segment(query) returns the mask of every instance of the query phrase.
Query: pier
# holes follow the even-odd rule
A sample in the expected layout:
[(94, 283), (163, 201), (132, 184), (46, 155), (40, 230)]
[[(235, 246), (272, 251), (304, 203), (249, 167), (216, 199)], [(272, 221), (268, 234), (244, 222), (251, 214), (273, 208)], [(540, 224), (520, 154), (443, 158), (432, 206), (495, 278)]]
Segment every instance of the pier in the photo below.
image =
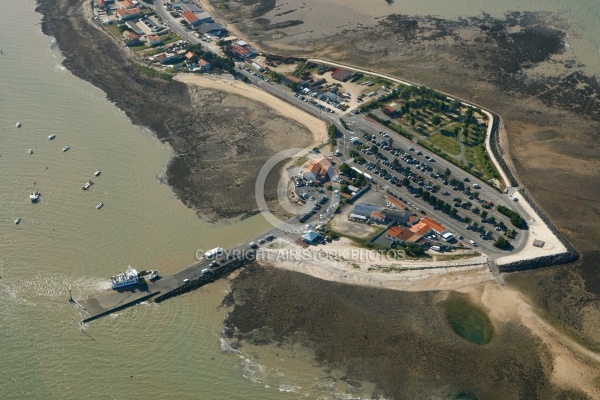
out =
[[(75, 303), (84, 309), (90, 315), (81, 322), (86, 323), (135, 305), (145, 301), (161, 302), (173, 297), (189, 292), (212, 282), (241, 267), (248, 262), (255, 260), (256, 251), (245, 251), (241, 256), (230, 259), (213, 268), (208, 267), (212, 260), (203, 260), (192, 266), (172, 276), (161, 277), (153, 282), (143, 282), (96, 295), (84, 300), (76, 301), (71, 297), (69, 301)], [(207, 268), (210, 273), (201, 273)]]

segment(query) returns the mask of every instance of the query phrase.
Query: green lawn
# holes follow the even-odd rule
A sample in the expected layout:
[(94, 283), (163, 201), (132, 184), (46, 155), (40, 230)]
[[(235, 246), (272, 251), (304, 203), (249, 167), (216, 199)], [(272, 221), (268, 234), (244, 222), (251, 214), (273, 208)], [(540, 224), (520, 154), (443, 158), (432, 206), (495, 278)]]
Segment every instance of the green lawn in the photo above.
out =
[(112, 35), (118, 39), (122, 39), (122, 33), (117, 25), (113, 23), (114, 24), (106, 25), (105, 26), (105, 27)]
[(436, 132), (429, 136), (428, 141), (440, 148), (449, 154), (454, 155), (459, 155), (461, 151), (460, 144), (455, 138), (444, 135), (442, 133)]

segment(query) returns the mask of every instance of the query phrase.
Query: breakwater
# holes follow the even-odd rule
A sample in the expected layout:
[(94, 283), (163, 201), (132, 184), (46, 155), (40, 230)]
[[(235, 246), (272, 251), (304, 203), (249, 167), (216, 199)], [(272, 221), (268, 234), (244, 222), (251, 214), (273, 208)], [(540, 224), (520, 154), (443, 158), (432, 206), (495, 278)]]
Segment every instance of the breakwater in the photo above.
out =
[(579, 254), (558, 229), (554, 225), (547, 215), (537, 204), (526, 190), (522, 188), (519, 191), (523, 197), (552, 232), (566, 248), (566, 252), (560, 254), (544, 256), (531, 259), (517, 261), (502, 265), (499, 265), (500, 272), (512, 272), (546, 267), (574, 262), (579, 258)]
[(205, 285), (213, 282), (240, 268), (248, 262), (256, 260), (256, 252), (246, 252), (243, 257), (236, 258), (223, 265), (213, 269), (212, 268), (210, 273), (206, 273), (184, 282), (182, 285), (155, 298), (153, 301), (159, 303), (173, 297), (178, 296), (197, 289)]

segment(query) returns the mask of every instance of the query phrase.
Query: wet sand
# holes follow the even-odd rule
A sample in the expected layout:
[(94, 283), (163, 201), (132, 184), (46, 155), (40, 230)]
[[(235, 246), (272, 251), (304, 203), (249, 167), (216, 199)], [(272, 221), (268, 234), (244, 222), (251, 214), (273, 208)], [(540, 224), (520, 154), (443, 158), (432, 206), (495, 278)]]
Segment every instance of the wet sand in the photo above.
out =
[[(574, 389), (561, 389), (551, 383), (552, 359), (544, 345), (517, 321), (510, 319), (503, 322), (493, 318), (495, 334), (488, 345), (476, 345), (460, 337), (450, 328), (444, 313), (443, 302), (448, 297), (448, 291), (418, 293), (368, 288), (324, 281), (303, 274), (255, 265), (245, 269), (232, 283), (233, 295), (236, 306), (228, 316), (226, 333), (237, 346), (244, 346), (245, 341), (257, 343), (300, 341), (314, 349), (319, 362), (344, 369), (346, 373), (345, 380), (368, 380), (376, 383), (380, 394), (396, 399), (411, 398), (469, 398), (492, 399), (525, 398), (586, 398), (584, 394)], [(472, 397), (455, 397), (461, 394)]]
[[(178, 197), (187, 205), (194, 208), (201, 216), (209, 219), (243, 217), (257, 212), (254, 196), (254, 183), (259, 170), (266, 160), (279, 151), (293, 147), (306, 147), (315, 140), (310, 129), (316, 134), (318, 130), (314, 124), (309, 128), (279, 111), (251, 99), (204, 87), (186, 85), (176, 80), (165, 80), (146, 76), (128, 49), (117, 43), (90, 20), (86, 12), (88, 5), (80, 0), (39, 1), (38, 10), (44, 15), (42, 29), (44, 33), (54, 36), (65, 59), (63, 63), (73, 74), (99, 87), (135, 124), (149, 128), (160, 140), (170, 143), (175, 154), (166, 171), (167, 180)], [(266, 197), (275, 197), (275, 180), (267, 180)]]

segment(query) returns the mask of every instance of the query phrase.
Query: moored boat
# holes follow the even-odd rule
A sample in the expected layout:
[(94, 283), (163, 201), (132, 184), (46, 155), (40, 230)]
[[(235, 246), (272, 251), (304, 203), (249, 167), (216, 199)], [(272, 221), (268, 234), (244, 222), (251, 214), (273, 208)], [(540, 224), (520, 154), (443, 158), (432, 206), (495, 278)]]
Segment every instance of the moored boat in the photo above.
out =
[(87, 180), (89, 181), (83, 185), (82, 188), (84, 190), (88, 190), (93, 183), (91, 180)]
[(97, 209), (101, 209), (104, 205), (101, 201), (96, 207)]
[(18, 217), (15, 219), (15, 224), (18, 225), (20, 223), (21, 219), (22, 218)]
[(64, 146), (63, 148), (63, 152), (65, 152), (69, 150), (69, 146)]
[(21, 122), (17, 122), (16, 125), (17, 128), (20, 128), (22, 126)]
[(137, 270), (128, 265), (126, 272), (122, 272), (110, 278), (111, 286), (114, 289), (135, 284), (137, 284), (139, 280)]
[(33, 154), (33, 150), (32, 149), (28, 149), (28, 154), (31, 154), (29, 155)]
[(100, 175), (101, 173), (101, 171), (100, 170), (96, 170), (94, 173), (94, 177), (95, 175), (96, 177)]
[(152, 281), (159, 277), (159, 271), (157, 270), (146, 270), (139, 272), (138, 277), (147, 281)]
[(52, 140), (56, 138), (56, 135), (54, 134), (50, 134), (48, 137), (49, 140)]
[(35, 190), (37, 191), (30, 193), (29, 197), (30, 197), (31, 202), (35, 203), (38, 202), (41, 195), (39, 191)]

